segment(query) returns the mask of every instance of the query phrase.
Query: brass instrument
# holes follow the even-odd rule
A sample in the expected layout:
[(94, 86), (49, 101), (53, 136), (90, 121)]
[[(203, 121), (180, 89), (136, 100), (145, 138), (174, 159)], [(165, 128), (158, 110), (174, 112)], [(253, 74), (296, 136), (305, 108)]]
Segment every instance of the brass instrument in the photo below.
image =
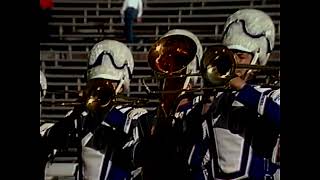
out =
[(176, 91), (185, 87), (186, 78), (185, 74), (187, 70), (187, 66), (193, 61), (196, 55), (197, 51), (197, 46), (195, 42), (189, 37), (184, 35), (177, 34), (173, 35), (167, 36), (161, 38), (154, 43), (151, 47), (149, 51), (148, 57), (148, 61), (150, 66), (153, 70), (159, 83), (159, 87), (160, 91), (167, 92), (172, 92), (170, 93), (161, 93), (159, 101), (160, 101), (160, 108), (165, 117), (170, 115), (175, 112), (177, 104), (178, 99), (184, 94), (182, 91)]
[[(185, 54), (189, 54), (189, 58), (185, 58), (184, 65), (177, 66), (175, 62), (172, 57), (175, 56), (168, 56), (171, 58), (165, 58), (169, 52), (173, 53), (172, 52), (173, 47), (169, 47), (165, 48), (160, 44), (165, 44), (166, 40), (160, 40), (154, 44), (150, 50), (148, 58), (150, 66), (157, 71), (157, 79), (169, 79), (184, 78), (190, 76), (202, 76), (206, 80), (214, 87), (222, 86), (226, 85), (229, 80), (235, 77), (235, 69), (249, 69), (266, 73), (267, 71), (272, 72), (276, 72), (272, 74), (278, 74), (281, 67), (271, 66), (252, 65), (244, 64), (236, 64), (233, 52), (224, 45), (217, 45), (209, 46), (203, 55), (200, 67), (200, 73), (185, 74), (176, 72), (181, 72), (192, 59), (191, 58), (194, 52), (193, 50), (186, 50)], [(157, 46), (161, 46), (162, 50), (158, 52), (154, 52)], [(147, 77), (142, 80), (152, 79), (154, 77)], [(171, 92), (162, 91), (158, 93), (173, 93)], [(171, 69), (167, 67), (165, 68), (161, 68), (165, 65), (171, 67)], [(187, 49), (187, 45), (185, 45), (185, 49)], [(168, 51), (169, 48), (172, 51)]]
[(252, 69), (262, 71), (279, 71), (281, 67), (275, 67), (255, 65), (239, 64), (236, 63), (233, 52), (225, 46), (221, 45), (215, 45), (207, 48), (207, 49), (203, 56), (202, 62), (200, 66), (200, 70), (203, 78), (209, 82), (214, 86), (221, 86), (226, 85), (228, 81), (235, 77), (235, 70), (240, 68), (243, 69)]
[[(122, 94), (119, 94), (115, 96), (109, 103), (115, 105), (126, 105), (128, 104), (132, 106), (145, 106), (149, 103), (149, 99), (145, 98), (142, 98), (128, 97)], [(67, 101), (43, 101), (39, 103), (46, 106), (63, 106), (67, 107), (82, 106), (86, 106), (85, 101), (80, 101), (81, 97), (77, 100), (69, 102)], [(95, 98), (91, 98), (90, 100), (86, 100), (89, 101), (95, 101)], [(81, 92), (80, 93), (81, 95)]]
[(152, 46), (149, 51), (148, 57), (148, 61), (152, 69), (159, 73), (169, 75), (181, 73), (194, 58), (197, 51), (195, 42), (190, 38), (183, 35), (174, 35), (170, 36), (164, 37), (155, 42)]

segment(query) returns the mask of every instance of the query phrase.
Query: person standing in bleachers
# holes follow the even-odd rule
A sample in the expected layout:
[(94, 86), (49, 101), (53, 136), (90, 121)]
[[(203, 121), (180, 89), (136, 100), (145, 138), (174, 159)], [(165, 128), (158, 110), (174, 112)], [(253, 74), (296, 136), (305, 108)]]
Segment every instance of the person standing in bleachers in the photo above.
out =
[(138, 41), (135, 38), (133, 30), (133, 24), (135, 23), (135, 19), (138, 23), (142, 22), (143, 4), (142, 0), (124, 0), (122, 7), (120, 11), (121, 17), (123, 20), (125, 24), (124, 29), (124, 35), (126, 38), (127, 43), (134, 43)]

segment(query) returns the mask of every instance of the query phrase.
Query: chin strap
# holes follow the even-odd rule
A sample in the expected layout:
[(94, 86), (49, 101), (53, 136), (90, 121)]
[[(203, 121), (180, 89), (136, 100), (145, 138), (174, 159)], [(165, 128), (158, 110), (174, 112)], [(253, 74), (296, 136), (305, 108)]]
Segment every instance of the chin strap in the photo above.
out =
[[(183, 86), (183, 90), (187, 90), (187, 88), (190, 82), (191, 77), (189, 76), (188, 75)], [(180, 94), (184, 94), (186, 92), (184, 91)]]
[(121, 89), (122, 86), (124, 82), (124, 78), (123, 80), (122, 78), (118, 85), (115, 91), (115, 95), (117, 95)]
[[(255, 65), (257, 63), (259, 56), (260, 52), (259, 48), (254, 54), (254, 56), (250, 64), (253, 65)], [(253, 70), (251, 69), (247, 71), (244, 77), (244, 79), (245, 81), (249, 79), (250, 75), (251, 74)]]

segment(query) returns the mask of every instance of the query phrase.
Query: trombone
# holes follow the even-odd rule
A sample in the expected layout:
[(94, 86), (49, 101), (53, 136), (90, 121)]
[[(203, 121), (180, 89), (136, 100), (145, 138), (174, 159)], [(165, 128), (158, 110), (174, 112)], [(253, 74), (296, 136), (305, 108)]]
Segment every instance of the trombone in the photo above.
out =
[[(145, 98), (142, 98), (128, 97), (124, 95), (120, 94), (116, 96), (110, 101), (115, 105), (122, 105), (129, 104), (133, 106), (144, 106), (148, 104), (150, 102), (149, 99)], [(44, 101), (40, 102), (41, 105), (48, 106), (62, 106), (71, 107), (85, 105), (85, 102), (79, 101), (80, 100), (76, 100), (74, 101), (69, 102), (65, 101)], [(62, 93), (64, 92), (60, 91), (58, 91)]]
[[(190, 76), (201, 76), (207, 83), (211, 87), (207, 87), (208, 89), (215, 88), (216, 90), (225, 89), (225, 85), (233, 78), (236, 76), (235, 71), (237, 69), (248, 69), (260, 72), (265, 75), (269, 73), (279, 75), (280, 67), (276, 66), (249, 65), (247, 64), (237, 64), (234, 57), (234, 53), (224, 45), (217, 45), (209, 46), (205, 52), (201, 60), (200, 69), (200, 73), (192, 73), (185, 74), (179, 73), (182, 69), (186, 68), (186, 66), (194, 56), (194, 50), (183, 47), (184, 51), (185, 58), (179, 58), (180, 61), (185, 63), (183, 65), (176, 63), (176, 59), (171, 57), (180, 57), (181, 51), (174, 51), (174, 45), (168, 46), (162, 46), (161, 53), (162, 55), (160, 56), (157, 50), (156, 45), (161, 44), (165, 44), (165, 38), (154, 45), (155, 47), (151, 48), (148, 58), (149, 63), (152, 67), (156, 67), (160, 66), (164, 62), (169, 65), (167, 69), (175, 70), (167, 73), (157, 73), (156, 76), (158, 77), (150, 77), (142, 78), (142, 82), (147, 91), (151, 94), (151, 92), (145, 82), (145, 80), (153, 79), (155, 78), (159, 80), (163, 79), (178, 78), (182, 78)], [(205, 88), (201, 88), (190, 90), (179, 90), (171, 92), (164, 91), (154, 92), (152, 93), (177, 93), (177, 91), (200, 91)], [(264, 86), (269, 86), (275, 89), (277, 86), (271, 84), (267, 83), (263, 83)], [(185, 59), (185, 61), (181, 61), (181, 59)], [(171, 58), (162, 58), (164, 57), (169, 57)]]
[(281, 67), (271, 66), (252, 65), (244, 64), (237, 64), (235, 60), (233, 52), (225, 46), (220, 45), (209, 46), (203, 56), (202, 62), (200, 66), (200, 70), (202, 77), (212, 85), (214, 86), (225, 85), (233, 78), (236, 77), (235, 70), (238, 69), (247, 69), (259, 71), (264, 73), (268, 71), (271, 72), (279, 72)]

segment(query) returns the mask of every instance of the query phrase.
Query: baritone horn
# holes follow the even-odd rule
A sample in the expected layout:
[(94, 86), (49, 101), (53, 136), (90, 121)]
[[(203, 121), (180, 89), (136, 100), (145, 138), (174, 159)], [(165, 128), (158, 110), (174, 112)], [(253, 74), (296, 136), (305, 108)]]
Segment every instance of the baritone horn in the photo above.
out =
[(214, 86), (223, 86), (227, 84), (232, 78), (236, 77), (235, 70), (240, 68), (243, 69), (253, 69), (261, 71), (275, 71), (279, 72), (280, 68), (281, 67), (275, 67), (256, 65), (241, 64), (237, 64), (234, 57), (234, 53), (224, 45), (214, 45), (209, 47), (208, 47), (206, 51), (203, 56), (202, 62), (200, 66), (200, 68), (201, 74), (204, 79), (208, 81)]

